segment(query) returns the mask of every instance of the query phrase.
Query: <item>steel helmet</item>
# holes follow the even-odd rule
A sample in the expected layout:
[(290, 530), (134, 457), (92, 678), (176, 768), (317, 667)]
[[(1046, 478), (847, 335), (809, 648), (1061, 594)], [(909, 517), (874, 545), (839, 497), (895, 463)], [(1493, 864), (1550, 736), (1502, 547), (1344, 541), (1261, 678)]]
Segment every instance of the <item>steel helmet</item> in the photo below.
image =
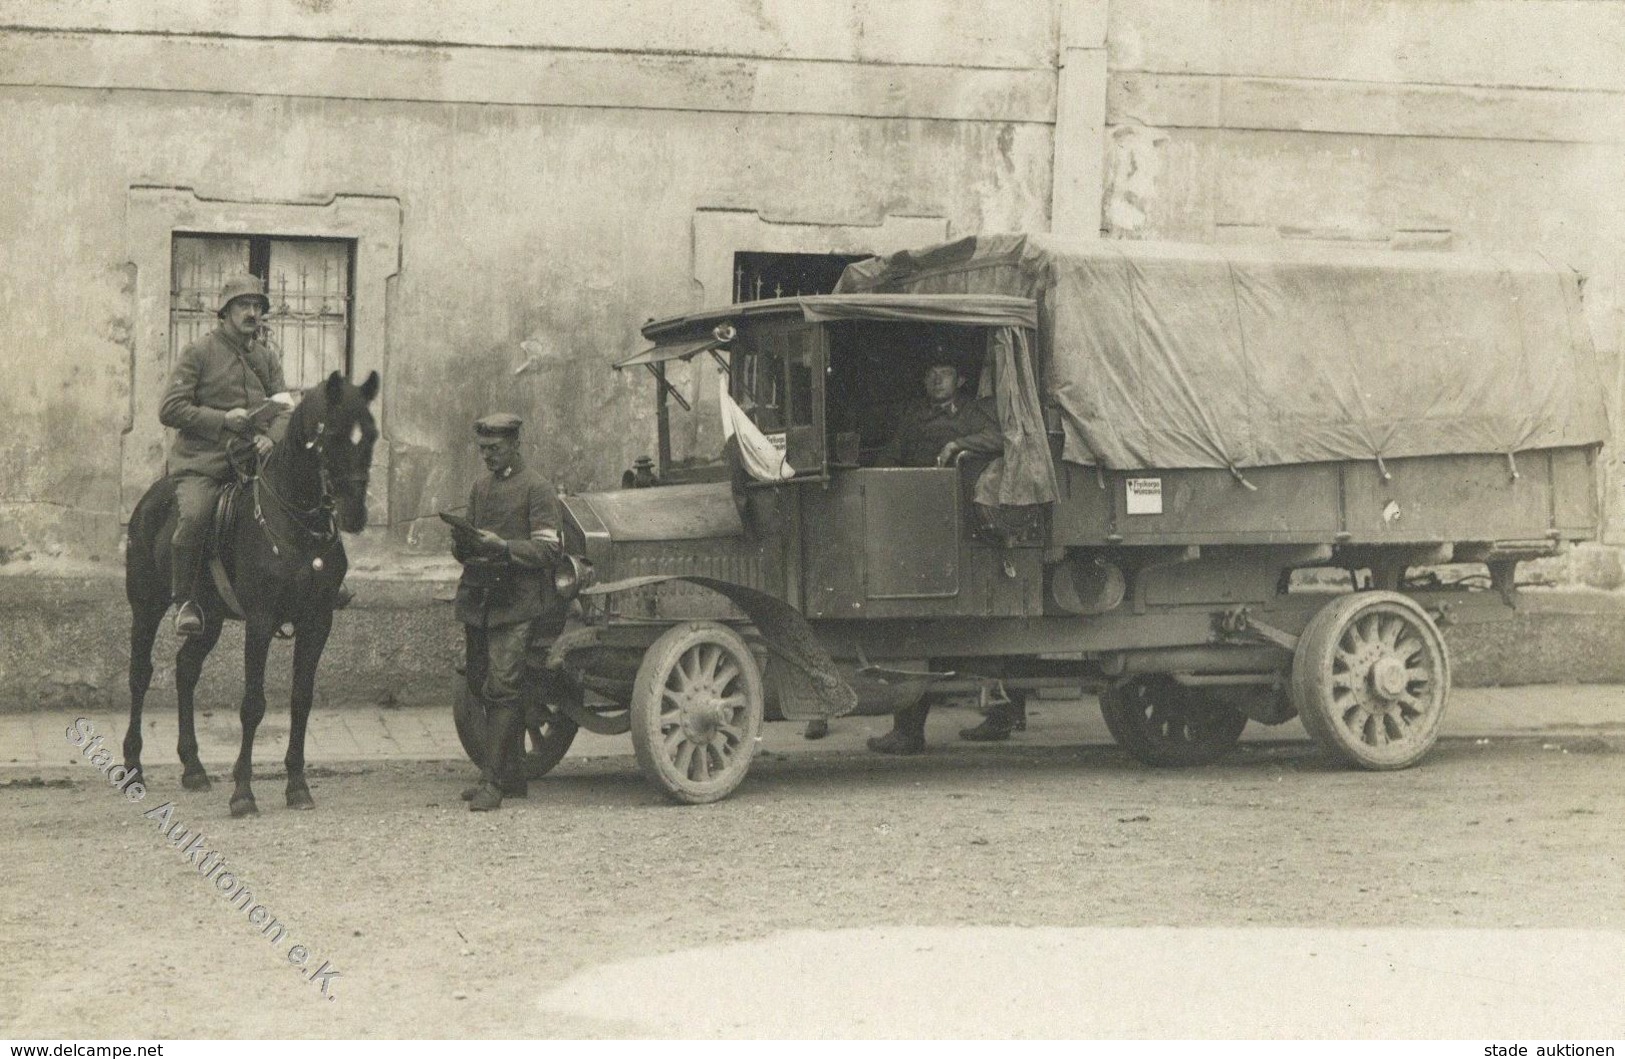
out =
[(229, 276), (221, 288), (217, 304), (217, 315), (223, 315), (230, 303), (238, 298), (249, 297), (257, 299), (261, 304), (262, 311), (269, 311), (270, 306), (263, 283), (257, 276), (246, 273)]

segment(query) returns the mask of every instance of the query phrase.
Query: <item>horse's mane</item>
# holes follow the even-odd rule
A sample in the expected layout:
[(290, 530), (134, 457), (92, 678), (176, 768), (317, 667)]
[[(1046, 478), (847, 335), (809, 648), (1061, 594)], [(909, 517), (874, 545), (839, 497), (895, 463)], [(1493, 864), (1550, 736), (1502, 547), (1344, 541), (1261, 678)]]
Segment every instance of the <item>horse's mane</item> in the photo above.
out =
[(317, 385), (306, 390), (290, 414), (282, 439), (273, 449), (265, 465), (265, 470), (291, 470), (293, 461), (301, 451), (305, 451), (307, 444), (314, 441), (326, 411), (326, 403), (323, 385)]

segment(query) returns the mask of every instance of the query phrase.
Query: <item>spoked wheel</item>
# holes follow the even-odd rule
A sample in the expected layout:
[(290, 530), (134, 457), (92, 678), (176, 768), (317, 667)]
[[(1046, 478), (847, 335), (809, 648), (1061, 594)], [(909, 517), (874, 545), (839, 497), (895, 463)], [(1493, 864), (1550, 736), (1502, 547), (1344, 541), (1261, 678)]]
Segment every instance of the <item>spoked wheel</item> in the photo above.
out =
[(743, 779), (755, 751), (763, 717), (764, 697), (760, 667), (742, 639), (728, 627), (714, 622), (690, 621), (667, 630), (646, 652), (637, 672), (631, 704), (631, 730), (637, 759), (644, 773), (673, 800), (690, 805), (711, 802), (727, 796)]
[(1311, 620), (1296, 648), (1292, 671), (1292, 695), (1306, 730), (1322, 747), (1351, 764), (1371, 770), (1401, 769), (1418, 762), (1435, 743), (1450, 689), (1449, 658), (1443, 638), (1429, 614), (1412, 599), (1392, 591), (1366, 591), (1344, 596), (1325, 606)]
[[(554, 705), (548, 703), (533, 689), (527, 689), (526, 700), (527, 749), (524, 759), (524, 771), (527, 780), (539, 780), (559, 763), (568, 751), (578, 730), (577, 724)], [(483, 768), (488, 739), (485, 711), (465, 680), (460, 678), (456, 682), (453, 707), (455, 728), (466, 754), (475, 765)]]
[(1249, 718), (1242, 711), (1196, 689), (1182, 686), (1166, 675), (1135, 678), (1123, 684), (1104, 689), (1099, 696), (1102, 713), (1107, 726), (1118, 745), (1144, 764), (1161, 767), (1189, 767), (1213, 763), (1235, 746)]

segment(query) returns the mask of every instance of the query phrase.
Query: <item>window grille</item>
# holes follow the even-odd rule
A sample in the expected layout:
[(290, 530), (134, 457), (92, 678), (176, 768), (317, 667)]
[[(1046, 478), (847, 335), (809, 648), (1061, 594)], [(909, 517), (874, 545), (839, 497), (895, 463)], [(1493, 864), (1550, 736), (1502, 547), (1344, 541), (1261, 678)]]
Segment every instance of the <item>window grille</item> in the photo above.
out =
[(270, 309), (262, 332), (268, 344), (281, 356), (285, 380), (293, 390), (314, 386), (333, 370), (349, 375), (352, 339), (353, 240), (303, 239), (266, 235), (230, 235), (179, 232), (173, 238), (170, 337), (172, 356), (216, 326), (216, 297), (227, 275), (248, 271), (266, 281)]
[(847, 264), (866, 259), (867, 255), (747, 252), (736, 252), (734, 259), (734, 303), (784, 297), (826, 294), (832, 292)]

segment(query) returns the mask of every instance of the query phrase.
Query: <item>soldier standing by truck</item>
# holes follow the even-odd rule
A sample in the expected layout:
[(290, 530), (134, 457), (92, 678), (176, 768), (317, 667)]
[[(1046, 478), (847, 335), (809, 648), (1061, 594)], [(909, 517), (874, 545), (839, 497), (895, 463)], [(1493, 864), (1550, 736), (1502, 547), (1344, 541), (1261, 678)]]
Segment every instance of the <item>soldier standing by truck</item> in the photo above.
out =
[(456, 616), (465, 628), (466, 680), (485, 709), (487, 741), (480, 783), (462, 792), (472, 812), (499, 809), (504, 797), (525, 797), (528, 792), (523, 767), (525, 722), (521, 689), (528, 652), (551, 642), (563, 628), (567, 605), (558, 594), (551, 574), (560, 553), (559, 507), (554, 486), (525, 464), (519, 449), (520, 418), (500, 412), (476, 421), (475, 430), (485, 471), (471, 488), (466, 521), (454, 522), (453, 555), (465, 566), (456, 595)]

